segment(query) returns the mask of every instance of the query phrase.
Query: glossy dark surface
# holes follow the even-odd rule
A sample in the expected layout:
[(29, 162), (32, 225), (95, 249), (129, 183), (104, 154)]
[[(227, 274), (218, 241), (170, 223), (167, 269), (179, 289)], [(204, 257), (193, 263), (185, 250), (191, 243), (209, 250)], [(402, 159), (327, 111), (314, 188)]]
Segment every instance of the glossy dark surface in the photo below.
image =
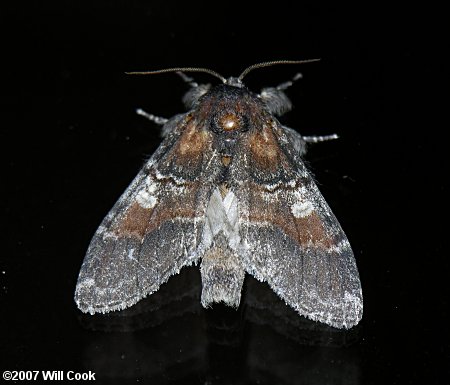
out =
[[(437, 92), (442, 61), (430, 59), (439, 49), (440, 23), (418, 28), (414, 16), (427, 23), (427, 9), (357, 8), (336, 3), (332, 6), (313, 2), (296, 7), (272, 3), (273, 8), (241, 9), (158, 2), (97, 2), (88, 6), (69, 1), (37, 6), (29, 4), (9, 10), (1, 16), (7, 23), (3, 61), (12, 67), (3, 73), (5, 80), (13, 80), (13, 88), (8, 89), (1, 131), (2, 166), (6, 171), (1, 209), (3, 247), (0, 254), (1, 344), (0, 370), (54, 370), (95, 371), (97, 383), (199, 384), (358, 384), (448, 383), (448, 368), (441, 360), (448, 358), (448, 226), (444, 212), (446, 144), (439, 136), (446, 123), (438, 115), (444, 107)], [(156, 69), (182, 65), (210, 67), (226, 76), (237, 75), (249, 64), (271, 59), (303, 59), (321, 57), (321, 63), (263, 69), (250, 73), (245, 83), (255, 91), (287, 80), (300, 70), (305, 77), (287, 92), (296, 108), (280, 120), (305, 135), (340, 134), (338, 141), (314, 145), (305, 157), (322, 192), (341, 223), (353, 246), (363, 285), (364, 315), (361, 324), (347, 332), (309, 322), (284, 305), (266, 286), (247, 276), (242, 304), (238, 311), (220, 306), (205, 311), (199, 304), (200, 276), (197, 268), (189, 268), (170, 280), (159, 292), (127, 311), (106, 316), (85, 316), (76, 309), (73, 296), (77, 275), (90, 239), (100, 222), (159, 142), (158, 127), (135, 114), (136, 107), (167, 118), (183, 110), (181, 98), (187, 87), (175, 74), (131, 78), (124, 71)], [(200, 82), (216, 82), (205, 74), (192, 74)]]

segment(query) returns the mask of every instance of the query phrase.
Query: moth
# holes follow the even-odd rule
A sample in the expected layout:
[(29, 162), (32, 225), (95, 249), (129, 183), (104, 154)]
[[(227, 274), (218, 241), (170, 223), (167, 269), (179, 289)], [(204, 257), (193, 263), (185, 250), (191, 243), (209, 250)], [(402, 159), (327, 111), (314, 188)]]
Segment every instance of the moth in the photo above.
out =
[[(163, 141), (105, 218), (93, 237), (80, 271), (75, 293), (75, 301), (81, 311), (93, 314), (125, 309), (154, 292), (174, 274), (178, 274), (184, 266), (200, 265), (202, 285), (201, 302), (205, 308), (219, 301), (233, 307), (239, 306), (245, 273), (268, 283), (275, 293), (301, 315), (337, 328), (349, 328), (357, 324), (362, 317), (363, 303), (360, 280), (352, 249), (339, 223), (322, 196), (302, 160), (308, 142), (318, 142), (336, 137), (306, 137), (283, 125), (275, 117), (291, 109), (292, 105), (284, 91), (293, 81), (255, 93), (244, 86), (243, 79), (251, 70), (275, 64), (301, 63), (297, 61), (272, 61), (249, 66), (239, 77), (225, 78), (212, 70), (201, 68), (177, 68), (137, 73), (146, 74), (176, 71), (192, 86), (183, 98), (189, 110), (168, 120), (139, 112), (162, 126)], [(221, 79), (220, 85), (199, 85), (183, 73), (189, 71), (206, 72)]]

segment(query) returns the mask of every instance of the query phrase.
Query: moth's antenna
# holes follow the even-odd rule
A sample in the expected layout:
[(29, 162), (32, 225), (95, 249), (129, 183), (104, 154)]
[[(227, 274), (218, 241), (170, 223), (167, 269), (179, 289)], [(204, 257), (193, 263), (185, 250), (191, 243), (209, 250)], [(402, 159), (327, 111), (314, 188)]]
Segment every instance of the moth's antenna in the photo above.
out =
[(247, 68), (242, 72), (238, 78), (239, 81), (243, 81), (241, 80), (251, 71), (255, 69), (260, 68), (267, 67), (280, 64), (301, 64), (319, 61), (321, 59), (311, 59), (307, 60), (299, 60), (301, 61), (293, 60), (284, 60), (272, 61), (264, 62), (252, 65)]
[(153, 71), (137, 72), (126, 72), (126, 74), (135, 75), (148, 75), (165, 73), (172, 72), (204, 72), (214, 76), (218, 78), (224, 83), (226, 82), (226, 79), (218, 73), (212, 70), (206, 68), (188, 67), (176, 67), (174, 68), (169, 68), (158, 70)]

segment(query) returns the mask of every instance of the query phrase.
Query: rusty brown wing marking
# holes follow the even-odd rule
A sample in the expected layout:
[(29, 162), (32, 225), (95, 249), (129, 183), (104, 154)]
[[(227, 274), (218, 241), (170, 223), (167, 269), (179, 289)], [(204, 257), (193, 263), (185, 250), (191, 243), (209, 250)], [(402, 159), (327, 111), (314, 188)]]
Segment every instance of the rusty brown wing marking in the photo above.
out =
[(251, 133), (241, 144), (236, 154), (236, 164), (241, 171), (233, 176), (239, 179), (235, 186), (240, 207), (241, 235), (247, 249), (244, 258), (246, 271), (262, 281), (266, 281), (281, 298), (301, 314), (313, 320), (323, 322), (338, 328), (349, 328), (358, 323), (362, 316), (362, 292), (355, 260), (349, 243), (339, 223), (319, 191), (281, 126), (275, 122)]
[(205, 211), (214, 178), (218, 171), (216, 155), (212, 148), (210, 133), (205, 130), (189, 114), (168, 122), (171, 132), (140, 172), (103, 221), (92, 240), (80, 271), (75, 294), (77, 305), (82, 311), (92, 313), (119, 310), (130, 306), (158, 289), (170, 276), (179, 272), (182, 267), (196, 262), (198, 258), (196, 249), (201, 239)]

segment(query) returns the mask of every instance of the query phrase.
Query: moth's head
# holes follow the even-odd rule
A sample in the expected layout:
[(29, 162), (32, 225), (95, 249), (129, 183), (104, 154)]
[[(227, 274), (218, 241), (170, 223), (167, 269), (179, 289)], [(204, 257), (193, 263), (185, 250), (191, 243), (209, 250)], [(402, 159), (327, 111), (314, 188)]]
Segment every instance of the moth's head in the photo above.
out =
[[(288, 111), (292, 108), (292, 104), (286, 95), (283, 90), (287, 88), (284, 83), (282, 86), (264, 88), (259, 94), (253, 93), (244, 86), (243, 79), (249, 72), (255, 69), (280, 64), (298, 64), (316, 61), (320, 59), (317, 59), (300, 61), (284, 60), (265, 62), (252, 65), (247, 68), (237, 77), (232, 77), (226, 78), (214, 71), (206, 68), (187, 67), (185, 68), (170, 68), (156, 71), (138, 72), (131, 72), (128, 74), (138, 74), (142, 75), (149, 74), (156, 74), (170, 72), (178, 72), (182, 78), (191, 85), (190, 89), (183, 97), (183, 102), (188, 109), (196, 108), (209, 97), (214, 97), (217, 92), (221, 92), (226, 89), (231, 90), (229, 94), (233, 94), (232, 89), (240, 89), (246, 94), (258, 99), (262, 102), (262, 106), (271, 114), (280, 115)], [(218, 86), (211, 86), (211, 84), (198, 84), (191, 78), (185, 75), (184, 72), (205, 72), (221, 80), (222, 84)]]
[(218, 77), (222, 80), (221, 84), (214, 86), (210, 84), (203, 84), (191, 83), (191, 87), (184, 95), (182, 99), (184, 104), (188, 110), (197, 107), (202, 97), (215, 94), (217, 90), (222, 90), (224, 85), (233, 88), (245, 88), (244, 84), (241, 79), (234, 77), (230, 77), (227, 79), (218, 74), (214, 72), (214, 76)]

